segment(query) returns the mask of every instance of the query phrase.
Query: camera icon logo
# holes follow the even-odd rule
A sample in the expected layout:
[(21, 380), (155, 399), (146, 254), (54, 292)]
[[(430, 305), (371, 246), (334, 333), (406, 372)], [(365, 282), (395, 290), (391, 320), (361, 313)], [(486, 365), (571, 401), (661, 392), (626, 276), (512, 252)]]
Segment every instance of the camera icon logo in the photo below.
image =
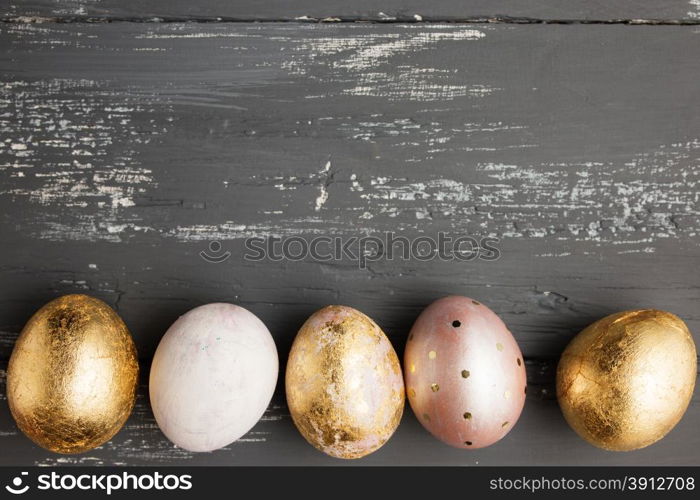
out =
[(6, 485), (5, 488), (10, 493), (17, 495), (23, 494), (29, 490), (29, 485), (22, 486), (23, 482), (23, 477), (28, 476), (28, 472), (21, 472), (20, 476), (17, 476), (13, 478), (10, 485)]

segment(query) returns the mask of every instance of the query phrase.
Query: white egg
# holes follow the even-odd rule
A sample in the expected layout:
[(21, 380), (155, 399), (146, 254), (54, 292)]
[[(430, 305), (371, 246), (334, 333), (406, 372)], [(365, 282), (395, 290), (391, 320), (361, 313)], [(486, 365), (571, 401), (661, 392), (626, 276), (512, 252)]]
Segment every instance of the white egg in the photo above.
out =
[(182, 316), (168, 329), (157, 349), (151, 366), (149, 387), (152, 409), (159, 427), (172, 442), (186, 450), (199, 452), (216, 450), (235, 441), (251, 429), (262, 416), (272, 397), (278, 377), (278, 357), (274, 340), (261, 320), (244, 308), (232, 304), (214, 303), (195, 308)]

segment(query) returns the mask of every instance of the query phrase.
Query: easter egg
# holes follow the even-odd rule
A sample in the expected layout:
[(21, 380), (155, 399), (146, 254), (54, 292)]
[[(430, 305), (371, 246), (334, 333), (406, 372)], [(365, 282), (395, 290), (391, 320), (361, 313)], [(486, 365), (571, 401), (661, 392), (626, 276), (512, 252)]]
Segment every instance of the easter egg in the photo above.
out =
[(522, 354), (513, 336), (499, 317), (486, 306), (470, 298), (459, 296), (449, 296), (436, 301), (423, 310), (410, 330), (404, 356), (405, 383), (410, 405), (421, 424), (436, 438), (457, 448), (474, 449), (486, 447), (503, 438), (517, 422), (525, 403), (526, 375)]
[(293, 343), (286, 370), (286, 387), (287, 401), (293, 421), (300, 432), (309, 443), (332, 457), (349, 459), (360, 458), (377, 450), (389, 439), (399, 425), (404, 405), (404, 387), (399, 360), (390, 342), (377, 324), (361, 312), (350, 307), (333, 305), (321, 309), (308, 318), (299, 331)]
[(693, 339), (685, 323), (672, 313), (657, 310), (648, 309), (621, 312), (606, 317), (590, 325), (577, 335), (565, 349), (558, 365), (556, 386), (558, 400), (565, 418), (570, 425), (583, 439), (600, 448), (617, 451), (627, 451), (645, 447), (661, 439), (680, 421), (692, 398), (697, 372), (697, 355)]
[(179, 447), (196, 452), (212, 451), (232, 443), (249, 431), (260, 419), (272, 398), (278, 377), (278, 357), (274, 340), (261, 320), (244, 308), (228, 303), (212, 303), (191, 310), (176, 320), (161, 339), (154, 356), (150, 372), (149, 387), (151, 405), (158, 425), (167, 438)]
[(113, 437), (125, 423), (133, 408), (138, 379), (138, 360), (134, 343), (128, 330), (121, 318), (106, 304), (98, 299), (84, 295), (66, 295), (49, 302), (34, 314), (23, 329), (13, 349), (7, 372), (7, 394), (10, 410), (20, 430), (38, 445), (58, 453), (81, 453), (101, 445)]

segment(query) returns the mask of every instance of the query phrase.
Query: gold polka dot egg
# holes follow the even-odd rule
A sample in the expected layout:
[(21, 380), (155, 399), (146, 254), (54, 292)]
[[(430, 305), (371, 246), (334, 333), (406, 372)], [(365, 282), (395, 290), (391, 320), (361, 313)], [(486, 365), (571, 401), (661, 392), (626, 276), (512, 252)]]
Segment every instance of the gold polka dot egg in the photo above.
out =
[(522, 355), (516, 341), (501, 319), (485, 305), (468, 297), (449, 296), (432, 303), (418, 317), (409, 334), (404, 357), (405, 384), (410, 404), (419, 421), (433, 436), (447, 444), (462, 449), (475, 449), (489, 446), (503, 438), (517, 422), (525, 402), (526, 376)]

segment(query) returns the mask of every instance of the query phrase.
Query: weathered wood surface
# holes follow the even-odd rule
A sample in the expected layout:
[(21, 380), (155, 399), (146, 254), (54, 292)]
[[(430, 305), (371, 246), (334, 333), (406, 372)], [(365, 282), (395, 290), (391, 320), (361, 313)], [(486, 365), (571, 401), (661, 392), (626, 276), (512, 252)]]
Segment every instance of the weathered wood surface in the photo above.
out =
[(0, 0), (0, 13), (7, 18), (22, 16), (34, 17), (132, 19), (142, 20), (152, 18), (210, 20), (214, 19), (237, 20), (308, 20), (346, 21), (361, 20), (390, 21), (471, 20), (525, 19), (563, 22), (572, 21), (633, 21), (700, 22), (700, 0), (618, 0), (603, 2), (584, 0), (441, 0), (430, 2), (419, 0), (349, 0), (200, 0), (196, 2), (185, 0)]
[[(654, 307), (672, 311), (684, 318), (700, 342), (699, 277), (700, 78), (699, 31), (695, 26), (270, 24), (12, 24), (0, 25), (0, 356), (3, 369), (17, 334), (33, 311), (51, 298), (70, 292), (92, 293), (114, 306), (133, 330), (145, 374), (160, 336), (178, 315), (206, 301), (233, 301), (251, 309), (269, 325), (284, 361), (296, 331), (310, 313), (329, 302), (353, 305), (376, 319), (400, 352), (410, 325), (424, 305), (443, 295), (457, 293), (476, 297), (500, 314), (518, 339), (527, 361), (531, 385), (523, 418), (505, 440), (492, 448), (470, 452), (448, 449), (423, 431), (408, 408), (400, 429), (386, 447), (356, 464), (700, 464), (700, 399), (696, 396), (683, 421), (666, 439), (648, 449), (624, 454), (606, 453), (585, 444), (567, 427), (552, 396), (553, 368), (566, 342), (585, 325), (606, 314), (623, 309)], [(110, 444), (83, 456), (63, 457), (43, 452), (18, 433), (3, 402), (0, 416), (1, 464), (123, 463), (134, 464), (342, 464), (313, 450), (294, 429), (280, 391), (263, 421), (240, 442), (215, 453), (194, 455), (175, 448), (160, 434), (150, 413), (144, 386), (132, 420)], [(361, 270), (355, 262), (249, 262), (242, 258), (245, 237), (382, 234), (385, 230), (407, 235), (495, 236), (501, 239), (498, 262), (378, 261)], [(233, 255), (221, 264), (206, 263), (198, 254), (214, 240)]]

